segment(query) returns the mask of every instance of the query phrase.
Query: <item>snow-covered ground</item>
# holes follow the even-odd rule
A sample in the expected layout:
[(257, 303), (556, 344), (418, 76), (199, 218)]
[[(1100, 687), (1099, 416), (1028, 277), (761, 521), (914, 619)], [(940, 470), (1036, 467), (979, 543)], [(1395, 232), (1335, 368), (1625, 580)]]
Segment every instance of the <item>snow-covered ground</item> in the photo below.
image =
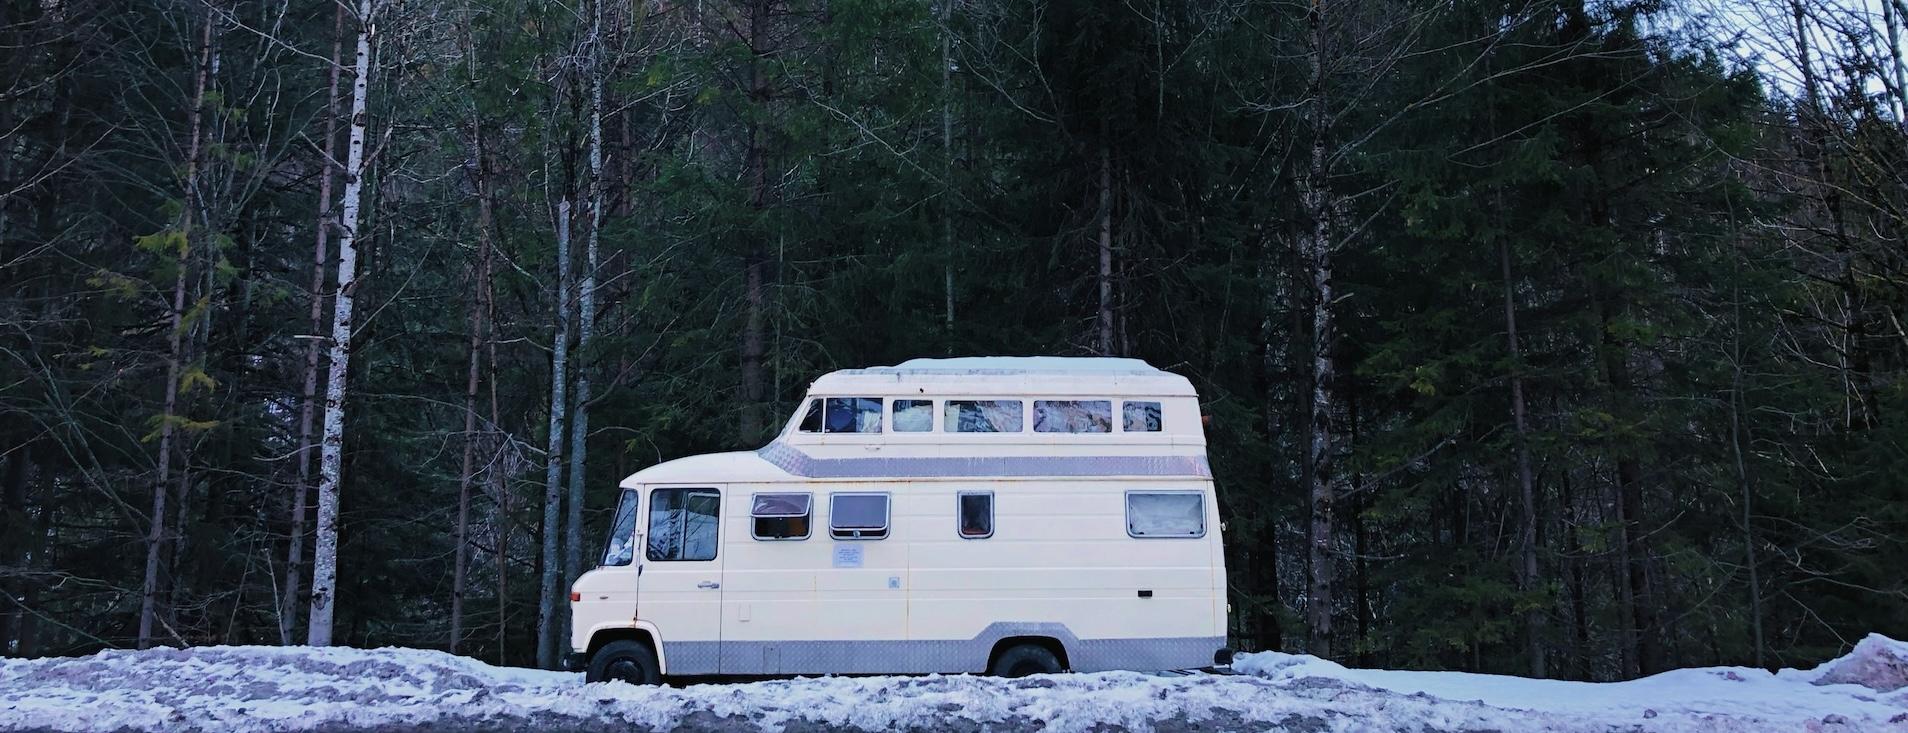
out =
[(1593, 684), (1456, 673), (1356, 670), (1307, 656), (1266, 653), (1241, 655), (1235, 676), (1152, 676), (1128, 673), (1063, 675), (1007, 680), (962, 676), (825, 678), (671, 688), (583, 683), (579, 675), (497, 667), (433, 651), (228, 647), (105, 652), (82, 658), (0, 661), (0, 730), (123, 731), (561, 730), (566, 731), (942, 730), (1141, 731), (1245, 730), (1334, 731), (1908, 731), (1908, 644), (1872, 635), (1849, 655), (1811, 670), (1687, 669), (1623, 683)]

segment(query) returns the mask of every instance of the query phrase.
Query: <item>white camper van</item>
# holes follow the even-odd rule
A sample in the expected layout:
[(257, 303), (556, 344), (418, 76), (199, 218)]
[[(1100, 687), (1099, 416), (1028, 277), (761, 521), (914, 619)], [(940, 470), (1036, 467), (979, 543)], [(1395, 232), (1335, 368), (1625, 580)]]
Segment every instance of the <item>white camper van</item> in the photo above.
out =
[(686, 457), (648, 468), (626, 478), (601, 566), (581, 576), (572, 587), (573, 632), (567, 666), (588, 671), (588, 679), (653, 683), (665, 676), (902, 673), (989, 673), (1006, 676), (1063, 671), (1186, 669), (1230, 662), (1225, 646), (1228, 610), (1220, 526), (1197, 399), (1189, 380), (1130, 358), (994, 358), (914, 359), (896, 366), (836, 371), (817, 379), (779, 437), (761, 450)]

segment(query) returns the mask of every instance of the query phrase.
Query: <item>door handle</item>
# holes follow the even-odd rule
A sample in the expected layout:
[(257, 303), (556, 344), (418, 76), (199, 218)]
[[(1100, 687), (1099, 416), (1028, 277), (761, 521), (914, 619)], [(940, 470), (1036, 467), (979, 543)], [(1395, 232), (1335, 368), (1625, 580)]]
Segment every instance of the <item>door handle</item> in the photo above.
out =
[(712, 581), (702, 581), (697, 584), (698, 589), (720, 589), (720, 583)]

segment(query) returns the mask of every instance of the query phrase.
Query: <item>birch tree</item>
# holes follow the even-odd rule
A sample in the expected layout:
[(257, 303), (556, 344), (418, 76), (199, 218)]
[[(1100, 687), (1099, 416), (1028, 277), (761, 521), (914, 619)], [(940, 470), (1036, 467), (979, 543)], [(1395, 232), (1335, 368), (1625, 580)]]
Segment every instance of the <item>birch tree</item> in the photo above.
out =
[(560, 182), (550, 180), (551, 166), (546, 165), (546, 187), (562, 187), (554, 213), (556, 259), (558, 271), (558, 287), (554, 295), (555, 323), (552, 346), (550, 398), (544, 498), (542, 517), (542, 566), (539, 588), (537, 663), (542, 668), (554, 668), (558, 660), (558, 637), (562, 627), (560, 598), (563, 561), (560, 555), (561, 509), (564, 493), (563, 477), (567, 399), (568, 365), (572, 301), (571, 228), (572, 208), (567, 177)]
[(309, 315), (296, 451), (297, 476), (290, 511), (290, 527), (279, 620), (281, 644), (290, 645), (294, 637), (296, 611), (305, 562), (305, 542), (313, 442), (313, 419), (318, 407), (317, 387), (321, 370), (321, 342), (318, 336), (323, 327), (325, 292), (329, 254), (328, 240), (333, 226), (331, 205), (337, 164), (336, 157), (338, 87), (342, 65), (345, 6), (341, 1), (334, 8), (333, 41), (328, 70), (319, 179), (317, 213), (315, 218)]
[[(605, 40), (603, 0), (592, 0), (590, 26), (587, 39), (590, 93), (587, 151), (590, 175), (588, 192), (589, 228), (585, 248), (585, 260), (577, 294), (577, 350), (576, 381), (571, 415), (569, 492), (565, 527), (564, 582), (573, 582), (583, 571), (583, 508), (586, 491), (587, 443), (591, 394), (590, 368), (592, 356), (590, 346), (595, 324), (595, 298), (605, 191), (603, 156), (604, 78), (606, 74), (604, 52)], [(568, 630), (570, 617), (565, 613), (563, 629)]]
[(330, 354), (323, 424), (313, 577), (307, 645), (331, 646), (336, 602), (338, 541), (338, 517), (341, 491), (347, 381), (352, 344), (354, 290), (365, 181), (372, 51), (378, 25), (376, 0), (359, 0), (356, 9), (357, 30), (344, 187), (341, 199), (335, 303), (331, 325)]

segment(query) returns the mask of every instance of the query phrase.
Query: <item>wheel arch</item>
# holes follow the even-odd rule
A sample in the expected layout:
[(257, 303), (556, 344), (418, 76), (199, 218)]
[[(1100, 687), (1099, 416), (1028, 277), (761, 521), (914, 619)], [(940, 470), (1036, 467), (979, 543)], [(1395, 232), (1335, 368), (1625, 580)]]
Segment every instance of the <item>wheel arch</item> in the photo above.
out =
[(632, 626), (623, 626), (602, 628), (594, 631), (591, 635), (585, 658), (592, 658), (603, 646), (616, 641), (636, 641), (647, 645), (655, 654), (659, 673), (667, 674), (668, 666), (662, 645), (652, 626), (642, 623)]
[(988, 655), (983, 671), (991, 670), (1004, 652), (1016, 646), (1027, 644), (1042, 647), (1054, 654), (1062, 669), (1071, 669), (1071, 664), (1066, 646), (1062, 641), (1052, 636), (1034, 635), (1017, 635), (1004, 637), (995, 642)]

